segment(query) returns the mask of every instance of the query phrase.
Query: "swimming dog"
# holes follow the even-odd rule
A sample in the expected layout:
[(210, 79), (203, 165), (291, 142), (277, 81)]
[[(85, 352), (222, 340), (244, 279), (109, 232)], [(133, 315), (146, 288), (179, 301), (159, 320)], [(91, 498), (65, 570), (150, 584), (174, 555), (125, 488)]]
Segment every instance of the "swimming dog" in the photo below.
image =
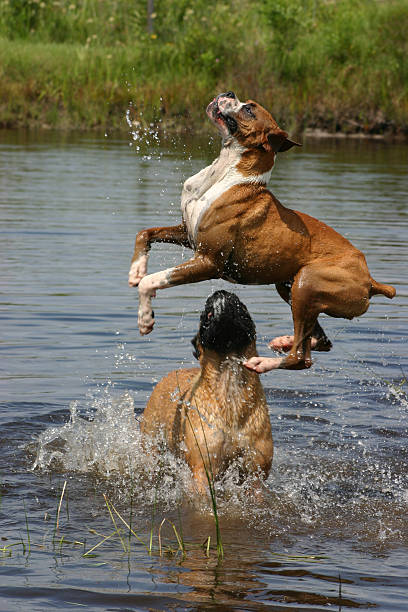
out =
[[(291, 305), (295, 335), (275, 338), (271, 346), (289, 352), (285, 358), (256, 357), (248, 361), (247, 366), (261, 372), (276, 368), (301, 369), (311, 367), (311, 350), (330, 351), (331, 343), (318, 323), (320, 313), (351, 320), (367, 311), (371, 297), (379, 293), (391, 299), (395, 294), (395, 289), (374, 280), (370, 275), (364, 255), (346, 239), (330, 227), (306, 214), (285, 208), (266, 187), (277, 155), (298, 145), (281, 129), (268, 111), (254, 101), (240, 102), (232, 91), (217, 96), (207, 107), (207, 114), (222, 135), (222, 147), (219, 157), (210, 165), (186, 181), (182, 190), (181, 203), (183, 222), (177, 226), (146, 229), (137, 234), (129, 276), (129, 285), (139, 287), (139, 328), (141, 335), (152, 332), (154, 322), (151, 300), (157, 289), (218, 278), (244, 284), (275, 284), (280, 296)], [(188, 262), (147, 276), (148, 252), (153, 242), (174, 243), (192, 248), (195, 254)]]
[[(268, 475), (272, 463), (273, 447), (271, 428), (265, 396), (258, 374), (244, 367), (243, 362), (257, 356), (255, 326), (245, 306), (235, 294), (220, 290), (208, 298), (200, 318), (199, 330), (193, 341), (195, 355), (199, 361), (201, 367), (180, 369), (170, 373), (159, 382), (153, 391), (142, 416), (141, 425), (142, 434), (154, 437), (162, 431), (169, 449), (177, 455), (184, 457), (192, 472), (199, 492), (205, 491), (207, 480), (205, 469), (211, 470), (215, 479), (219, 478), (234, 460), (239, 460), (243, 473), (254, 473), (262, 478)], [(210, 457), (211, 467), (207, 464)]]

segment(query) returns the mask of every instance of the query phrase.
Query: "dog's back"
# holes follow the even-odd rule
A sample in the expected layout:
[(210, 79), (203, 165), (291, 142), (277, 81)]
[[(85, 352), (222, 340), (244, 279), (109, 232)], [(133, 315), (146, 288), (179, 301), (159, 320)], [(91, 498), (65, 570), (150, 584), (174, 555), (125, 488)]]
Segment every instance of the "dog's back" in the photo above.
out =
[(196, 356), (200, 362), (200, 368), (182, 369), (174, 371), (160, 381), (153, 391), (145, 410), (141, 424), (142, 433), (154, 435), (162, 431), (171, 450), (177, 454), (184, 455), (199, 483), (204, 486), (205, 476), (202, 456), (210, 456), (214, 475), (219, 475), (234, 459), (241, 458), (245, 471), (262, 470), (265, 475), (269, 472), (273, 451), (271, 430), (265, 395), (258, 375), (244, 367), (242, 362), (256, 355), (255, 336), (255, 326), (246, 308), (235, 295), (225, 291), (218, 291), (209, 298), (201, 315), (199, 332), (193, 341)]

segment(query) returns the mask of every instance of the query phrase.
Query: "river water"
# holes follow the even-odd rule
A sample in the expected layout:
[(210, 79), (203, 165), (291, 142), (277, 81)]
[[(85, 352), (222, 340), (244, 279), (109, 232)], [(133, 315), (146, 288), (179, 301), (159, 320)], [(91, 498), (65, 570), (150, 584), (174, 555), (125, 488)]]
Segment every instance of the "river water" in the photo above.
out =
[[(162, 138), (149, 130), (132, 135), (5, 132), (0, 133), (1, 331), (0, 498), (0, 610), (86, 609), (91, 610), (320, 610), (375, 609), (385, 611), (408, 610), (408, 404), (405, 377), (408, 373), (408, 304), (407, 275), (408, 210), (407, 145), (378, 142), (307, 141), (302, 149), (280, 155), (271, 180), (271, 189), (283, 203), (324, 220), (346, 236), (365, 253), (373, 278), (396, 286), (398, 296), (392, 301), (377, 295), (364, 317), (351, 321), (320, 317), (335, 346), (330, 353), (317, 353), (311, 370), (299, 372), (275, 371), (262, 376), (268, 400), (275, 445), (274, 463), (263, 498), (254, 500), (230, 471), (216, 491), (225, 559), (219, 560), (214, 549), (214, 522), (209, 502), (190, 499), (187, 467), (165, 452), (159, 459), (140, 447), (137, 420), (155, 383), (172, 369), (194, 364), (190, 342), (206, 297), (219, 287), (235, 291), (247, 305), (257, 325), (259, 353), (268, 354), (267, 343), (273, 336), (291, 332), (291, 314), (273, 287), (233, 286), (219, 280), (162, 291), (155, 300), (156, 326), (150, 337), (140, 337), (137, 328), (137, 291), (127, 288), (127, 273), (137, 229), (178, 223), (181, 182), (213, 159), (219, 143), (203, 138)], [(170, 245), (153, 246), (149, 271), (161, 270), (189, 257), (189, 251)], [(180, 554), (171, 521), (186, 543), (186, 556)], [(142, 542), (130, 535), (119, 515), (130, 525)]]

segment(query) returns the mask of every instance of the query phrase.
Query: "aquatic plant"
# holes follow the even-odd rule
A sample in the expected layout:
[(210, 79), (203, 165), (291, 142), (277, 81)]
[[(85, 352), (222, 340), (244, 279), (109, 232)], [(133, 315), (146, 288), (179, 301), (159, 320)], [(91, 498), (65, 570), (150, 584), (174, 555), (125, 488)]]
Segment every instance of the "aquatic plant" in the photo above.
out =
[[(200, 412), (196, 409), (198, 414), (200, 415), (200, 421), (206, 449), (207, 461), (205, 459), (204, 455), (197, 438), (196, 433), (191, 422), (187, 408), (186, 416), (194, 436), (195, 441), (198, 448), (205, 472), (209, 488), (211, 499), (216, 531), (217, 552), (219, 559), (223, 558), (224, 554), (221, 536), (217, 507), (215, 487), (215, 481), (209, 450)], [(207, 551), (208, 551), (210, 540), (208, 538)]]
[[(159, 524), (157, 531), (157, 548), (152, 545), (154, 530), (152, 526), (149, 536), (151, 541), (146, 541), (132, 528), (132, 519), (128, 522), (105, 493), (102, 494), (108, 514), (114, 528), (110, 534), (104, 534), (91, 527), (85, 528), (82, 534), (77, 533), (77, 538), (73, 539), (63, 534), (60, 536), (61, 528), (60, 522), (62, 501), (67, 489), (67, 480), (65, 480), (62, 489), (61, 494), (57, 499), (57, 505), (55, 513), (51, 540), (49, 545), (56, 555), (61, 555), (63, 546), (76, 550), (79, 546), (83, 548), (82, 557), (87, 558), (97, 556), (100, 552), (101, 547), (110, 540), (115, 539), (119, 542), (122, 553), (131, 554), (131, 539), (134, 538), (146, 551), (149, 556), (156, 555), (161, 556), (165, 555), (176, 556), (180, 552), (182, 561), (189, 551), (203, 549), (205, 556), (209, 557), (211, 549), (211, 536), (206, 537), (205, 546), (200, 542), (196, 543), (192, 542), (186, 543), (183, 537), (181, 522), (179, 530), (171, 519), (164, 517)], [(42, 550), (47, 551), (48, 547), (46, 543), (48, 528), (40, 542), (32, 539), (29, 527), (29, 519), (25, 503), (23, 502), (25, 519), (26, 539), (22, 538), (17, 542), (6, 542), (8, 538), (2, 537), (3, 542), (0, 551), (2, 557), (11, 557), (15, 549), (21, 547), (23, 556), (29, 556), (34, 549), (38, 552)], [(165, 543), (163, 530), (166, 523), (170, 526), (176, 541), (176, 546), (168, 536)], [(99, 537), (98, 541), (90, 547), (86, 547), (88, 534)], [(219, 560), (223, 555), (220, 550), (217, 542), (217, 556)], [(46, 515), (43, 520), (48, 520), (50, 516)]]

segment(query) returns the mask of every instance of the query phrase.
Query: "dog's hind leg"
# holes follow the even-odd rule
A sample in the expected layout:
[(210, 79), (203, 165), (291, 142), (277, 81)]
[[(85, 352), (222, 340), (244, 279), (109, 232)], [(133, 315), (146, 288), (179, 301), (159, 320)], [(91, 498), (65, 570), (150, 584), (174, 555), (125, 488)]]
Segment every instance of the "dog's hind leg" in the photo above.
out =
[(185, 225), (181, 224), (177, 226), (161, 227), (156, 227), (140, 231), (136, 237), (134, 251), (129, 272), (128, 282), (131, 287), (138, 286), (141, 280), (147, 273), (148, 254), (152, 243), (157, 242), (171, 243), (191, 248)]
[(334, 264), (333, 259), (306, 266), (297, 274), (292, 286), (292, 312), (294, 327), (294, 338), (289, 354), (284, 358), (253, 357), (243, 365), (260, 373), (278, 368), (285, 369), (301, 369), (308, 368), (312, 365), (311, 354), (311, 345), (312, 335), (316, 327), (317, 319), (320, 313), (325, 313), (332, 317), (351, 319), (365, 313), (369, 305), (369, 297), (371, 284), (365, 261), (354, 257)]
[[(308, 306), (310, 296), (305, 291), (303, 285), (295, 279), (291, 291), (291, 297), (290, 301), (294, 325), (294, 336), (288, 337), (291, 341), (287, 343), (290, 351), (287, 357), (283, 358), (271, 358), (259, 356), (253, 357), (243, 364), (246, 367), (259, 373), (263, 373), (275, 369), (301, 369), (308, 368), (312, 365), (311, 354), (311, 336), (316, 324), (319, 311), (311, 310)], [(286, 297), (290, 298), (289, 294), (285, 292), (285, 287), (282, 291)]]
[(351, 319), (365, 313), (369, 306), (370, 278), (364, 258), (353, 256), (334, 263), (333, 258), (303, 267), (296, 276), (292, 288), (292, 313), (294, 325), (294, 339), (293, 346), (288, 355), (280, 364), (279, 368), (298, 369), (311, 367), (310, 352), (311, 337), (320, 312), (333, 317)]
[[(317, 320), (313, 329), (311, 340), (311, 350), (322, 351), (330, 351), (332, 344)], [(274, 338), (268, 345), (270, 349), (281, 352), (289, 352), (293, 345), (294, 339), (294, 335), (282, 335)], [(291, 306), (291, 294), (293, 281), (282, 283), (277, 283), (276, 288), (280, 296)]]
[(311, 367), (312, 363), (311, 354), (311, 345), (312, 333), (316, 323), (319, 312), (315, 307), (310, 308), (308, 298), (302, 296), (296, 299), (292, 305), (292, 311), (294, 326), (294, 333), (293, 344), (287, 357), (280, 363), (279, 368), (288, 369), (303, 369)]

